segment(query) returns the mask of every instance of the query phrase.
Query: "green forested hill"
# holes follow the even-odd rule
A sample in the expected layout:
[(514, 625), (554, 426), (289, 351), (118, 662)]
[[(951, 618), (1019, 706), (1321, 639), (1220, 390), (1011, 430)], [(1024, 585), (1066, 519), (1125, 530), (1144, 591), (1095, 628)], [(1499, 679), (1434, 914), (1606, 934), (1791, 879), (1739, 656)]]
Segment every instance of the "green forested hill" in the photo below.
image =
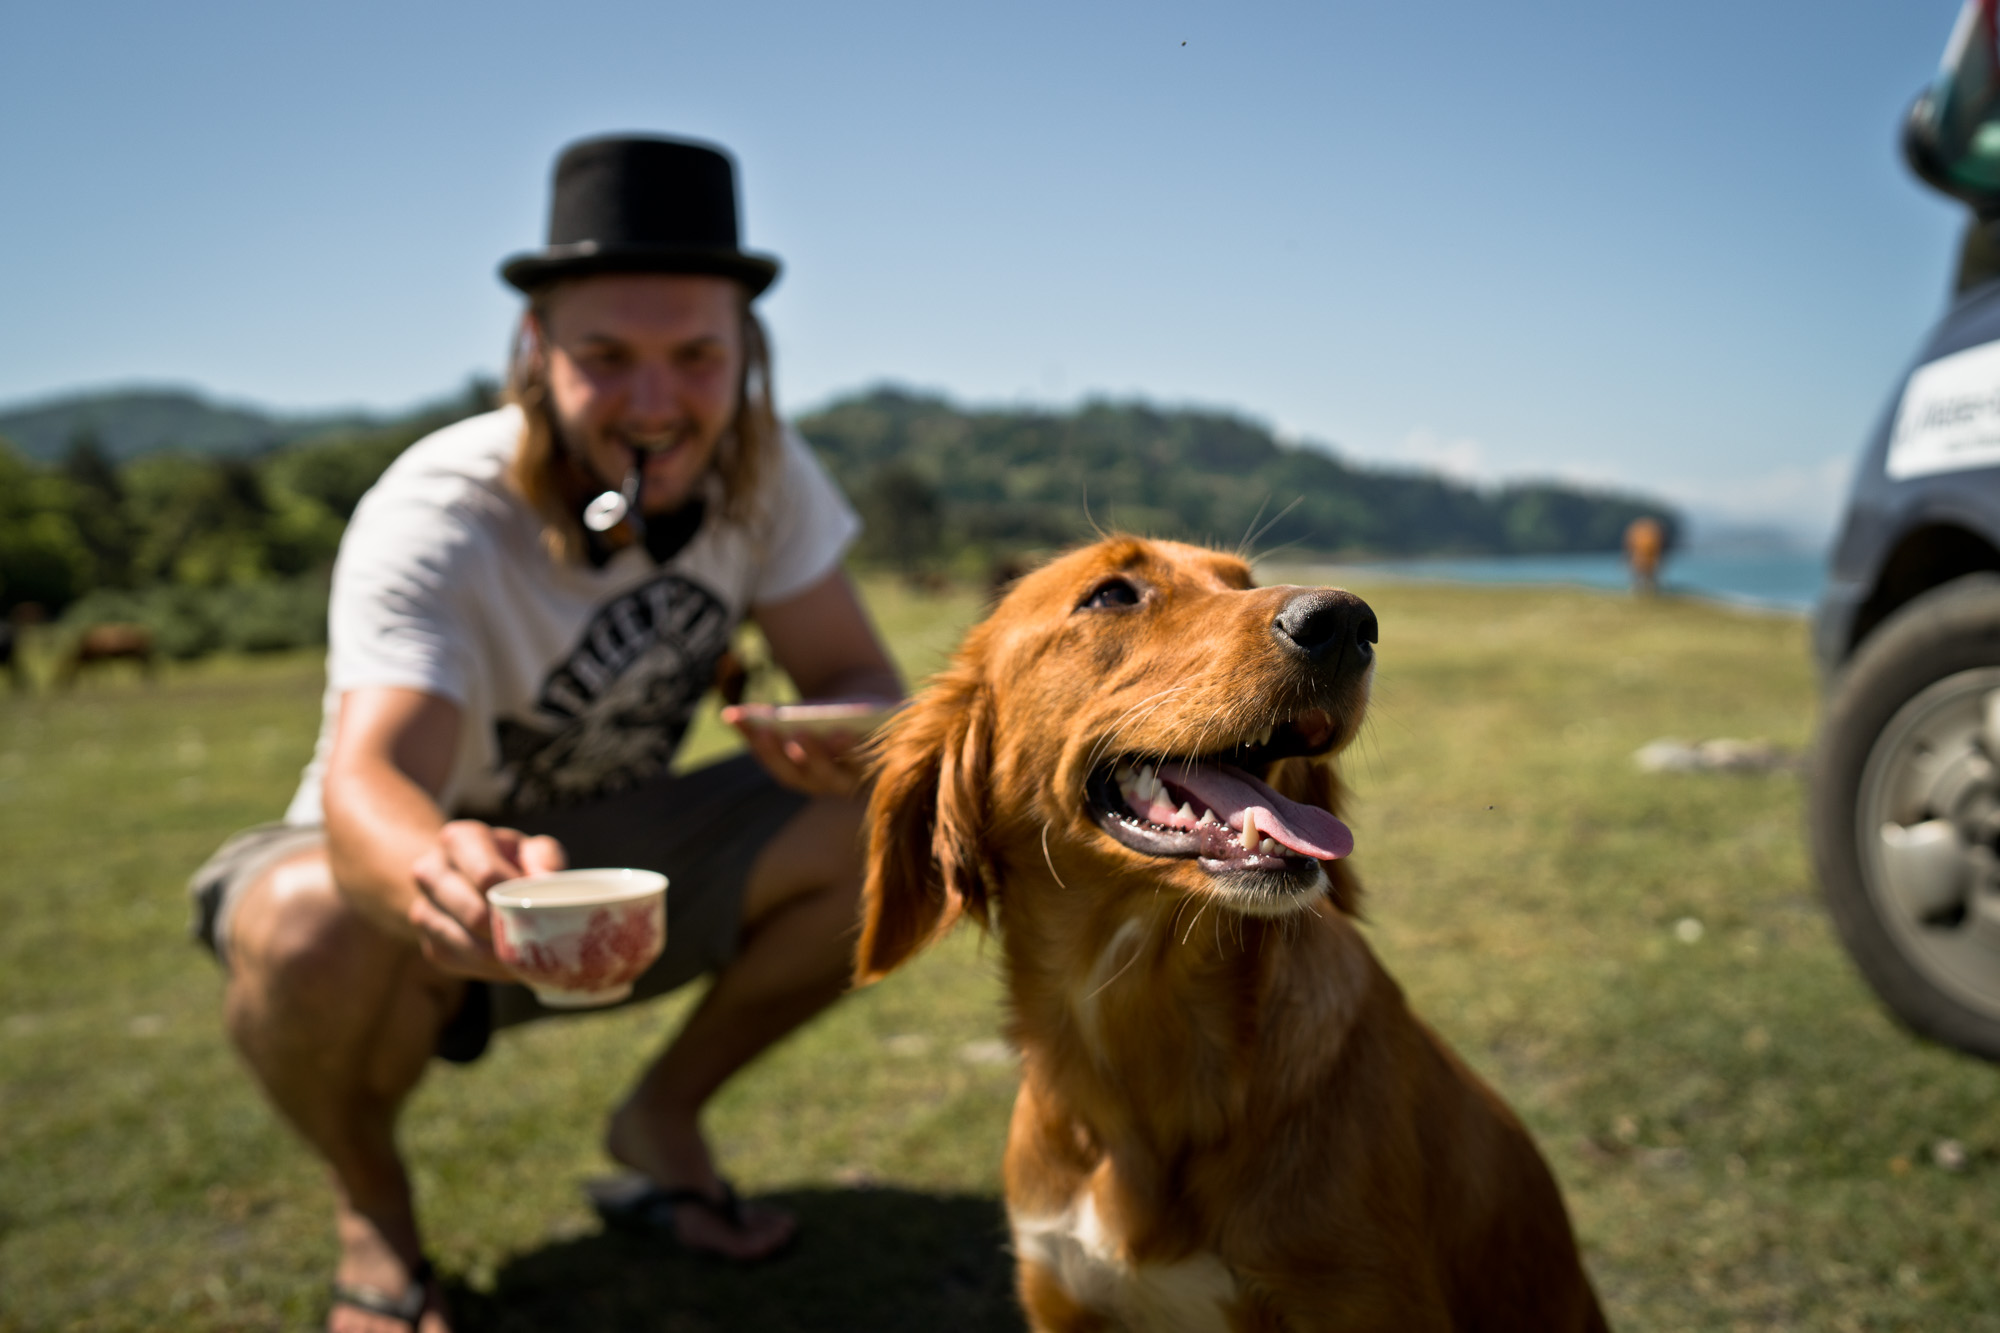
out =
[(91, 437), (106, 456), (119, 462), (166, 449), (208, 455), (250, 455), (304, 437), (341, 429), (364, 429), (384, 423), (359, 413), (286, 416), (247, 406), (219, 404), (194, 391), (181, 388), (133, 388), (68, 394), (0, 410), (0, 434), (30, 459), (45, 462), (59, 460), (78, 438)]
[(1597, 494), (1555, 484), (1521, 484), (1485, 491), (1430, 474), (1357, 467), (1321, 449), (1280, 445), (1266, 428), (1241, 416), (1133, 403), (1089, 403), (1072, 412), (960, 408), (939, 397), (882, 388), (837, 402), (797, 423), (870, 519), (874, 545), (922, 548), (927, 523), (945, 548), (1060, 545), (1090, 534), (1093, 526), (1235, 544), (1262, 530), (1254, 545), (1354, 554), (1521, 554), (1617, 550), (1628, 523), (1645, 513), (1679, 526), (1670, 508), (1640, 497)]
[[(884, 388), (838, 400), (798, 421), (867, 521), (860, 559), (922, 575), (947, 570), (979, 580), (1001, 564), (1113, 528), (1255, 548), (1358, 555), (1545, 553), (1614, 550), (1633, 517), (1652, 513), (1677, 526), (1671, 511), (1641, 498), (1592, 494), (1551, 484), (1480, 490), (1431, 475), (1356, 467), (1321, 449), (1280, 445), (1261, 424), (1227, 413), (1098, 402), (1064, 412), (960, 407), (938, 397)], [(213, 646), (278, 646), (323, 632), (324, 577), (354, 504), (400, 451), (427, 432), (491, 404), (492, 385), (481, 384), (392, 421), (348, 423), (320, 417), (303, 439), (301, 421), (217, 406), (193, 395), (102, 394), (0, 415), (0, 431), (37, 428), (33, 450), (0, 439), (0, 613), (26, 602), (80, 619), (145, 619), (176, 652), (192, 654)]]

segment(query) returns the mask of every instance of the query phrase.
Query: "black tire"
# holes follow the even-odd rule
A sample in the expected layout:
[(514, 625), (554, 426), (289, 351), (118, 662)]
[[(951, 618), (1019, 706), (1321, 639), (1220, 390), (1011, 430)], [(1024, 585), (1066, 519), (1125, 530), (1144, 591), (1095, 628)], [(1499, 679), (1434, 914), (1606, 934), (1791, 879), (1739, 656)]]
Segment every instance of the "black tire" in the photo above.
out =
[(2000, 575), (1979, 572), (1942, 585), (1902, 606), (1867, 639), (1833, 685), (1816, 748), (1809, 803), (1812, 850), (1825, 901), (1846, 950), (1879, 997), (1899, 1019), (1918, 1034), (2000, 1063), (2000, 1003), (1967, 998), (1911, 938), (1911, 927), (1889, 921), (1880, 886), (1871, 892), (1871, 864), (1864, 852), (1861, 807), (1870, 758), (1892, 722), (1916, 697), (1965, 672), (2000, 668)]

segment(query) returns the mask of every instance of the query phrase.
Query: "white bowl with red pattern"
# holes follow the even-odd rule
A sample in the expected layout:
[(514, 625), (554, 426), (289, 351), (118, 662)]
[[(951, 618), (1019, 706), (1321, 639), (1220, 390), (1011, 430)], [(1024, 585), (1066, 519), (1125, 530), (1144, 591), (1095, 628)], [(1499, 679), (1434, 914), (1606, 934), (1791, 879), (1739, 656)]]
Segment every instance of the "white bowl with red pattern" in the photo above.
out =
[(493, 912), (493, 941), (500, 960), (529, 986), (543, 1005), (553, 1008), (589, 1008), (615, 1003), (628, 997), (636, 980), (663, 951), (666, 940), (665, 896), (668, 883), (666, 876), (648, 870), (607, 868), (572, 870), (515, 879), (491, 887), (486, 895)]

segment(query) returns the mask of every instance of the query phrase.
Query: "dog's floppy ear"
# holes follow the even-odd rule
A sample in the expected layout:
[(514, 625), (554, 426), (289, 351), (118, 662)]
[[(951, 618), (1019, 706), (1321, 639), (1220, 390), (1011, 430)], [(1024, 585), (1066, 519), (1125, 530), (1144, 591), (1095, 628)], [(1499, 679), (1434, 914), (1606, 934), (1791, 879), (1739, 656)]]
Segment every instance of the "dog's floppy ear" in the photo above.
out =
[(987, 925), (990, 869), (985, 847), (991, 708), (987, 690), (974, 674), (961, 667), (939, 679), (889, 725), (875, 768), (875, 783), (868, 814), (868, 842), (862, 932), (856, 955), (855, 978), (862, 985), (879, 979), (946, 931), (963, 914)]
[[(1295, 757), (1275, 764), (1269, 776), (1269, 785), (1281, 794), (1300, 803), (1319, 807), (1340, 815), (1345, 790), (1330, 760)], [(1321, 863), (1330, 885), (1330, 898), (1337, 909), (1350, 916), (1360, 916), (1361, 884), (1347, 859)]]

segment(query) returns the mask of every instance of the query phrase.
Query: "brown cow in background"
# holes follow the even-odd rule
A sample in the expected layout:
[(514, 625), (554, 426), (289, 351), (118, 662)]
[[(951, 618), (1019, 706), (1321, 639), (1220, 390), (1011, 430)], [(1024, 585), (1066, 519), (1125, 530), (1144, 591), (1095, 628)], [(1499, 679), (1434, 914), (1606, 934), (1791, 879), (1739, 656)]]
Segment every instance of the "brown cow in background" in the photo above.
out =
[(56, 672), (56, 684), (65, 688), (73, 685), (84, 666), (119, 660), (136, 660), (149, 680), (154, 670), (156, 651), (152, 631), (143, 625), (126, 623), (108, 623), (88, 627), (82, 631), (62, 656)]

